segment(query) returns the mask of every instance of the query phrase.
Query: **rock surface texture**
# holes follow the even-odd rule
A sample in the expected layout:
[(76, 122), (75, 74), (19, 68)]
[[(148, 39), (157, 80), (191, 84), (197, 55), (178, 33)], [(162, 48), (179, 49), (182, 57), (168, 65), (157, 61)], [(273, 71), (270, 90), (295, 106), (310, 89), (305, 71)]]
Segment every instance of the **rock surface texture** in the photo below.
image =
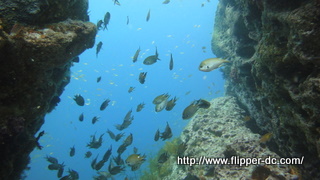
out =
[(232, 61), (231, 66), (226, 66), (223, 70), (226, 80), (226, 94), (236, 97), (238, 101), (250, 115), (252, 120), (248, 125), (255, 132), (262, 134), (269, 132), (273, 132), (273, 138), (268, 147), (283, 157), (293, 157), (306, 156), (303, 165), (299, 166), (303, 177), (307, 179), (320, 179), (319, 161), (320, 157), (320, 52), (320, 0), (294, 0), (290, 1), (282, 0), (220, 0), (215, 20), (215, 25), (212, 42), (212, 51), (219, 57)]
[[(260, 135), (254, 133), (244, 125), (248, 122), (244, 121), (247, 112), (239, 106), (235, 97), (227, 96), (211, 100), (211, 107), (206, 110), (200, 110), (187, 126), (180, 137), (182, 142), (186, 143), (187, 148), (182, 156), (198, 158), (197, 161), (201, 158), (227, 158), (231, 159), (232, 156), (247, 158), (255, 157), (264, 158), (268, 157), (279, 158), (277, 154), (269, 150), (266, 145), (260, 142)], [(232, 165), (225, 165), (219, 164), (215, 165), (206, 163), (199, 165), (177, 165), (177, 159), (172, 163), (172, 173), (163, 179), (171, 180), (174, 179), (199, 179), (203, 180), (208, 179), (226, 179), (230, 180), (249, 179), (291, 179), (297, 179), (298, 175), (289, 172), (293, 167), (285, 165), (267, 165), (263, 164), (246, 166)]]
[(36, 146), (40, 147), (37, 141), (42, 135), (35, 135), (43, 123), (45, 114), (53, 109), (60, 100), (59, 97), (63, 91), (65, 86), (69, 83), (69, 70), (72, 64), (72, 60), (84, 51), (84, 50), (93, 46), (96, 33), (96, 29), (95, 25), (89, 22), (87, 12), (88, 4), (87, 0), (70, 1), (60, 0), (9, 0), (5, 1), (0, 1), (0, 73), (0, 159), (0, 179), (5, 180), (9, 180), (20, 179), (22, 171), (26, 168), (29, 161), (29, 154)]

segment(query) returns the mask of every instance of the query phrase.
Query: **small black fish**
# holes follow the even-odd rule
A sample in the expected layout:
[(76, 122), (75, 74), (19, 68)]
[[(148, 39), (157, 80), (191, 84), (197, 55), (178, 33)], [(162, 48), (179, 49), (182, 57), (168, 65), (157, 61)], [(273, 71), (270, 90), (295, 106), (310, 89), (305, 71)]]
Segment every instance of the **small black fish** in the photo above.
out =
[(135, 63), (137, 61), (139, 54), (141, 50), (140, 49), (140, 45), (138, 50), (136, 50), (136, 51), (133, 58), (133, 63)]
[(175, 105), (176, 105), (176, 101), (179, 99), (175, 97), (170, 100), (168, 102), (165, 109), (168, 111), (172, 110)]
[(136, 112), (139, 112), (144, 108), (145, 104), (146, 103), (139, 103), (141, 104), (137, 105)]
[(52, 164), (48, 165), (48, 169), (51, 170), (59, 170), (59, 169), (64, 167), (64, 166), (63, 162), (62, 164)]
[(95, 170), (97, 170), (97, 171), (101, 169), (104, 165), (104, 163), (107, 161), (102, 160), (98, 162), (95, 166)]
[(92, 152), (91, 151), (87, 151), (85, 154), (85, 158), (90, 158), (92, 156)]
[(61, 178), (63, 174), (64, 170), (64, 168), (62, 167), (60, 168), (59, 169), (57, 175), (58, 178)]
[(145, 83), (145, 79), (147, 75), (147, 72), (141, 72), (139, 75), (139, 81), (142, 85), (143, 84)]
[(101, 76), (97, 78), (97, 82), (98, 84), (101, 80)]
[(168, 121), (164, 132), (162, 133), (161, 133), (160, 137), (163, 141), (172, 137), (172, 132), (170, 127), (168, 123)]
[(54, 164), (58, 164), (58, 160), (55, 158), (51, 156), (46, 156), (46, 160), (51, 163)]
[(158, 159), (158, 163), (164, 163), (168, 160), (169, 156), (167, 152), (165, 152), (161, 154)]
[(120, 155), (119, 153), (117, 157), (114, 157), (112, 158), (114, 162), (118, 165), (124, 165), (124, 161), (121, 157), (121, 153)]
[(97, 44), (96, 51), (96, 57), (98, 57), (98, 55), (102, 47), (103, 43), (101, 41)]
[(102, 29), (103, 21), (101, 20), (100, 19), (97, 23), (97, 29), (100, 30)]
[(149, 21), (150, 17), (150, 9), (149, 9), (146, 19), (147, 23)]
[(75, 56), (72, 60), (72, 62), (79, 63), (80, 59), (78, 56), (76, 58)]
[(171, 55), (169, 66), (169, 69), (172, 70), (173, 68), (173, 61), (172, 52)]
[(92, 124), (94, 124), (98, 121), (99, 117), (95, 116), (92, 118)]
[(138, 148), (134, 147), (133, 150), (134, 154), (138, 154)]
[(75, 95), (73, 100), (78, 104), (76, 105), (83, 106), (84, 106), (85, 102), (83, 97), (79, 94)]
[(84, 114), (82, 112), (79, 117), (79, 121), (82, 122), (84, 119)]
[(120, 166), (114, 166), (111, 164), (111, 160), (110, 163), (108, 167), (108, 170), (111, 175), (115, 175), (119, 173), (125, 169), (124, 167)]
[(108, 129), (107, 132), (109, 135), (111, 139), (115, 139), (115, 137), (116, 137), (114, 133)]
[(127, 26), (129, 23), (129, 16), (127, 16)]
[(91, 165), (92, 169), (95, 169), (96, 164), (98, 156), (98, 154), (95, 159), (92, 160)]
[(108, 99), (107, 99), (101, 104), (100, 109), (102, 112), (105, 108), (106, 110), (106, 108), (109, 104), (110, 100)]
[(154, 139), (156, 141), (158, 141), (160, 136), (160, 132), (159, 129), (158, 129), (155, 134)]
[(119, 146), (117, 150), (117, 153), (120, 154), (121, 154), (126, 150), (127, 146), (124, 144), (123, 144)]
[(79, 175), (77, 171), (70, 169), (72, 170), (69, 169), (68, 171), (70, 176), (72, 180), (76, 180), (79, 179)]
[(108, 12), (107, 12), (104, 17), (104, 29), (107, 29), (108, 30), (107, 26), (109, 23), (111, 16), (112, 15)]
[(127, 146), (131, 145), (133, 141), (133, 136), (131, 132), (129, 136), (127, 136), (127, 137), (124, 141), (124, 143), (123, 144)]
[(109, 158), (112, 152), (112, 145), (110, 145), (110, 147), (106, 152), (103, 157), (103, 159), (105, 162), (108, 161)]
[(128, 93), (130, 93), (134, 91), (135, 87), (131, 87), (128, 89)]
[(75, 147), (74, 146), (70, 148), (70, 154), (69, 152), (70, 157), (73, 157), (75, 154)]
[(117, 142), (118, 141), (124, 136), (124, 133), (120, 133), (116, 135), (114, 140)]

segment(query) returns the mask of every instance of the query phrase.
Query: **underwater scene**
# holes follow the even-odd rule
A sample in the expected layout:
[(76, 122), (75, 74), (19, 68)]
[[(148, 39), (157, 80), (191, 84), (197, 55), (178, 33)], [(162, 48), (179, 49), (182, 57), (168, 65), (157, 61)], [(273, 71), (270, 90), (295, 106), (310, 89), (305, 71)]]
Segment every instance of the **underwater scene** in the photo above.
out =
[[(72, 176), (72, 171), (76, 171), (79, 175), (79, 179), (141, 179), (146, 172), (150, 173), (151, 161), (159, 158), (159, 151), (165, 144), (176, 143), (183, 129), (203, 101), (207, 102), (224, 94), (222, 72), (218, 70), (207, 72), (199, 71), (199, 65), (203, 60), (215, 57), (210, 48), (215, 13), (217, 1), (151, 1), (142, 0), (122, 1), (90, 0), (88, 12), (91, 22), (96, 24), (98, 30), (95, 41), (95, 46), (81, 54), (71, 68), (71, 78), (61, 97), (61, 101), (53, 111), (46, 115), (44, 124), (39, 132), (44, 131), (44, 135), (40, 138), (39, 143), (43, 148), (34, 150), (31, 154), (30, 170), (26, 172), (27, 179), (57, 179), (67, 175), (72, 179), (77, 179)], [(188, 111), (186, 116), (183, 110), (191, 104), (195, 104)], [(156, 165), (168, 166), (165, 162), (168, 157)], [(173, 156), (172, 152), (168, 152), (167, 156)]]
[(74, 180), (107, 180), (269, 180), (320, 180), (320, 21), (320, 2), (316, 0), (295, 0), (289, 1), (269, 0), (24, 0), (0, 0), (0, 180), (41, 180), (45, 179)]

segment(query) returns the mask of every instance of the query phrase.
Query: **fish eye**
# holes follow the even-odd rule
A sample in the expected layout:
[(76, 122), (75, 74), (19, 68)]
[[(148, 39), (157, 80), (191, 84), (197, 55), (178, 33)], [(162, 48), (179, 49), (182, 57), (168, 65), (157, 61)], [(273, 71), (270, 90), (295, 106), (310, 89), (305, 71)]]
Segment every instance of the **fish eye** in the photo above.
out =
[(206, 66), (207, 69), (209, 69), (209, 66)]

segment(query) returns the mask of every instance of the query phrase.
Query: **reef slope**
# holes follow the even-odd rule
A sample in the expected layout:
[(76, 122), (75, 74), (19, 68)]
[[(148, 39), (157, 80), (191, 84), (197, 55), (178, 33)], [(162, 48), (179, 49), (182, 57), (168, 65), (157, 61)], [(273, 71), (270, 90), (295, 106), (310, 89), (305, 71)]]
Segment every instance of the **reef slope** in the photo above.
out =
[(54, 109), (54, 108), (60, 100), (59, 97), (63, 91), (65, 86), (69, 83), (69, 71), (72, 64), (72, 60), (84, 51), (85, 49), (93, 47), (96, 33), (96, 29), (95, 25), (89, 22), (87, 13), (88, 3), (86, 0), (71, 1), (57, 0), (28, 0), (24, 1), (14, 0), (0, 1), (1, 12), (0, 13), (0, 85), (0, 179), (5, 180), (9, 180), (20, 179), (22, 171), (26, 168), (29, 161), (29, 154), (36, 146), (40, 147), (38, 143), (40, 136), (35, 134), (44, 122), (44, 115)]
[(319, 68), (320, 60), (320, 0), (295, 0), (291, 1), (277, 0), (220, 0), (215, 19), (215, 26), (212, 41), (212, 51), (219, 57), (226, 58), (233, 62), (231, 66), (226, 66), (223, 70), (226, 80), (226, 94), (235, 96), (252, 118), (250, 126), (253, 131), (261, 134), (272, 132), (274, 136), (274, 141), (269, 147), (283, 157), (305, 156), (304, 164), (301, 168), (303, 176), (307, 179), (311, 178), (320, 179), (319, 163), (320, 151), (320, 72)]

